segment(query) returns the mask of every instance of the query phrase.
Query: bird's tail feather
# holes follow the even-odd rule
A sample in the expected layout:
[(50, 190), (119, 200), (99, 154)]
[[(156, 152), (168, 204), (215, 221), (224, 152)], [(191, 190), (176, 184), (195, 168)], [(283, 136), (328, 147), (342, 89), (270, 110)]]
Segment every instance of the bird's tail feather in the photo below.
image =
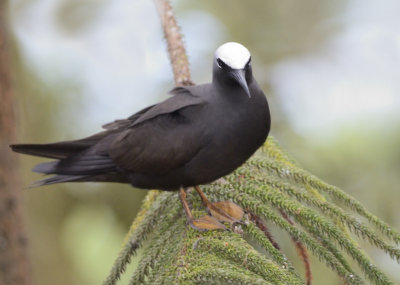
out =
[(40, 163), (34, 166), (33, 171), (39, 173), (50, 174), (55, 173), (55, 171), (56, 167), (59, 162), (60, 161), (50, 161), (52, 162), (48, 162)]
[(70, 175), (58, 174), (35, 182), (31, 184), (30, 188), (37, 187), (41, 186), (67, 182), (109, 182), (128, 183), (130, 182), (128, 177), (120, 173), (105, 173), (107, 174), (91, 175)]
[(31, 184), (30, 188), (32, 188), (41, 186), (54, 184), (59, 183), (70, 182), (74, 182), (82, 181), (80, 180), (87, 178), (83, 175), (81, 176), (63, 175), (55, 175), (50, 177), (36, 181), (35, 182)]
[(81, 139), (77, 140), (65, 141), (55, 143), (45, 144), (16, 144), (10, 145), (11, 149), (16, 152), (30, 155), (50, 158), (61, 159), (68, 157), (89, 148), (105, 137), (107, 134), (107, 132), (101, 132), (94, 135)]
[(51, 158), (62, 159), (67, 157), (73, 154), (83, 150), (89, 146), (77, 143), (69, 142), (60, 142), (62, 143), (44, 144), (15, 144), (10, 146), (12, 150), (19, 153), (31, 155), (36, 156)]

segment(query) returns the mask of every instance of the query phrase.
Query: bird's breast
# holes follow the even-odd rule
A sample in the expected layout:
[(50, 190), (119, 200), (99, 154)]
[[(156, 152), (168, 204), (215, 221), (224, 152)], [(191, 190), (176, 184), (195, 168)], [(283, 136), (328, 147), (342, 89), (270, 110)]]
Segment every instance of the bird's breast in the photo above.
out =
[(228, 102), (231, 104), (226, 104), (223, 108), (223, 116), (216, 116), (214, 127), (218, 130), (216, 131), (219, 141), (229, 145), (236, 145), (240, 148), (258, 148), (260, 143), (263, 143), (269, 131), (269, 110), (265, 97), (257, 98), (245, 98), (239, 104), (235, 102)]
[(191, 112), (187, 114), (193, 124), (192, 129), (200, 130), (198, 139), (202, 147), (190, 161), (184, 165), (179, 176), (185, 181), (181, 184), (185, 186), (197, 185), (211, 182), (230, 173), (240, 166), (264, 143), (269, 131), (269, 111), (267, 102), (263, 94), (259, 96), (245, 97), (241, 101), (227, 100), (224, 98), (209, 100), (209, 104), (205, 105), (197, 112)]
[(228, 174), (245, 162), (264, 142), (269, 132), (269, 116), (268, 105), (262, 100), (257, 101), (253, 98), (250, 99), (246, 98), (247, 101), (238, 106), (237, 104), (221, 104), (222, 109), (216, 110), (212, 113), (208, 114), (209, 118), (207, 128), (209, 145), (202, 154), (202, 161), (207, 161), (208, 166), (206, 171), (212, 173), (216, 173), (220, 176)]

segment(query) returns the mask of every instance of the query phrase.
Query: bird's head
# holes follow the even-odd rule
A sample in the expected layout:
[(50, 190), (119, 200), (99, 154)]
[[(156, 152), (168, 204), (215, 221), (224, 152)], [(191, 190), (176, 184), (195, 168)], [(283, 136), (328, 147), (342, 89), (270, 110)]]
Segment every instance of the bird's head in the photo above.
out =
[(232, 86), (240, 86), (250, 98), (251, 96), (248, 85), (252, 81), (251, 55), (247, 48), (242, 45), (238, 43), (232, 42), (227, 42), (219, 47), (215, 52), (213, 68), (213, 81), (217, 81), (225, 85)]

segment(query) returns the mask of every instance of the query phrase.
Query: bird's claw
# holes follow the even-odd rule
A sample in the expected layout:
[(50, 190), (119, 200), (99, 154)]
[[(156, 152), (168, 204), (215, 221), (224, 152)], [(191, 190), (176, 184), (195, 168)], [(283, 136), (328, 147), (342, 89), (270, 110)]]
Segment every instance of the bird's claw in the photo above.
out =
[(211, 215), (219, 221), (223, 222), (227, 222), (231, 224), (236, 223), (240, 223), (241, 219), (243, 218), (244, 212), (242, 208), (236, 204), (230, 201), (221, 201), (217, 202), (211, 203), (210, 204), (208, 208), (210, 212)]
[(221, 223), (215, 218), (211, 216), (204, 216), (197, 219), (189, 220), (189, 223), (192, 228), (196, 230), (201, 231), (216, 230), (220, 229), (227, 230), (226, 226)]

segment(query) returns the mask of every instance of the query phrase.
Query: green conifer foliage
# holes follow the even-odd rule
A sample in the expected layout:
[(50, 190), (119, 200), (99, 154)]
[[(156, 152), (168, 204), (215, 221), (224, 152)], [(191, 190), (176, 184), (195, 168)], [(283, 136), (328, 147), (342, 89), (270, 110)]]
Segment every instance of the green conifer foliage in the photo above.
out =
[[(296, 271), (289, 261), (251, 216), (259, 217), (266, 225), (273, 224), (283, 230), (294, 240), (305, 246), (309, 252), (317, 257), (337, 274), (344, 284), (395, 284), (370, 259), (358, 243), (363, 239), (399, 262), (400, 258), (400, 250), (397, 246), (400, 241), (400, 234), (371, 213), (356, 200), (338, 188), (324, 182), (304, 170), (283, 151), (274, 138), (269, 138), (266, 143), (248, 162), (231, 174), (209, 185), (205, 185), (201, 188), (212, 201), (232, 200), (247, 212), (242, 224), (230, 226), (230, 231), (219, 231), (199, 232), (192, 229), (187, 223), (177, 192), (165, 192), (151, 191), (144, 202), (141, 211), (133, 223), (120, 254), (104, 284), (108, 285), (116, 284), (121, 274), (131, 274), (130, 284), (305, 284), (309, 282)], [(205, 214), (199, 198), (194, 191), (188, 191), (188, 200), (195, 216), (201, 216)], [(140, 247), (143, 247), (143, 256), (134, 272), (124, 272), (127, 265)], [(357, 264), (361, 270), (357, 270), (349, 264)], [(262, 253), (255, 248), (263, 248)]]

